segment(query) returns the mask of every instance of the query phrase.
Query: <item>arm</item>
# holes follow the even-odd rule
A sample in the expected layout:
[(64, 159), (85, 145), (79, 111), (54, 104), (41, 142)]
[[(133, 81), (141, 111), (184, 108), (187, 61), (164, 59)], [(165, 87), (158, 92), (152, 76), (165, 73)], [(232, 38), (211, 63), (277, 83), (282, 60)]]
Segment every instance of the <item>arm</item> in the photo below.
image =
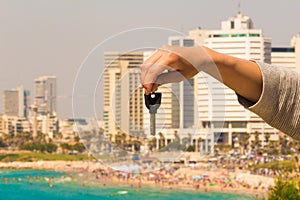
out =
[[(217, 69), (221, 76), (221, 81), (227, 86), (235, 91), (236, 93), (253, 102), (257, 102), (261, 95), (263, 82), (262, 84), (262, 75), (258, 65), (254, 62), (229, 56), (224, 54), (218, 53), (210, 49), (203, 47), (207, 51), (210, 56), (212, 60), (216, 65)], [(216, 78), (219, 78), (209, 69), (205, 68), (205, 72)]]
[[(192, 77), (200, 71), (204, 71), (220, 81), (240, 95), (254, 102), (258, 101), (262, 90), (262, 76), (259, 68), (256, 63), (222, 54), (205, 47), (179, 47), (165, 46), (159, 50), (147, 60), (146, 60), (142, 66), (142, 72), (141, 81), (147, 94), (155, 91), (159, 85), (172, 82), (178, 82)], [(167, 73), (162, 73), (166, 70), (170, 71)]]
[(205, 47), (171, 47), (167, 46), (159, 50), (144, 63), (141, 67), (142, 72), (141, 81), (146, 93), (155, 92), (159, 85), (166, 83), (181, 81), (192, 77), (200, 71), (206, 72), (226, 85), (237, 93), (239, 102), (245, 107), (258, 115), (269, 124), (296, 139), (300, 139), (300, 76), (293, 71), (283, 68), (262, 63), (249, 61), (221, 54)]

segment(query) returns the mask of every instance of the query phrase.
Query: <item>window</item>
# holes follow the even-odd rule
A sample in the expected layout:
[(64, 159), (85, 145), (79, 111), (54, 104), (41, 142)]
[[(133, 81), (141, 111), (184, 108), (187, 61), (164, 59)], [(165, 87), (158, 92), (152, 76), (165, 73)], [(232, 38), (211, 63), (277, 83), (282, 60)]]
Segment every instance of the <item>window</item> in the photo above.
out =
[(232, 34), (232, 37), (246, 37), (248, 35), (246, 34)]
[(232, 128), (246, 128), (247, 124), (247, 122), (243, 121), (239, 121), (241, 122), (231, 122), (232, 126)]
[(220, 37), (225, 38), (230, 36), (227, 34), (214, 34), (213, 37), (216, 38)]
[(250, 37), (260, 37), (260, 34), (249, 34)]
[(231, 21), (231, 29), (234, 29), (234, 21)]

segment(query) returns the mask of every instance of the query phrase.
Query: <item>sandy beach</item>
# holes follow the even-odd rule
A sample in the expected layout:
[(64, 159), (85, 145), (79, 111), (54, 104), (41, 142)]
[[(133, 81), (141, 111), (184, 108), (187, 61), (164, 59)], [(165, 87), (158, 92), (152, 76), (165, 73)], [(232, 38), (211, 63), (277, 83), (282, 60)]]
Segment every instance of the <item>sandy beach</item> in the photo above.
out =
[(229, 172), (225, 170), (216, 168), (209, 169), (187, 167), (183, 166), (175, 170), (171, 170), (161, 169), (163, 170), (144, 173), (131, 173), (119, 171), (115, 171), (100, 164), (102, 163), (90, 161), (38, 161), (36, 162), (0, 162), (0, 168), (5, 169), (32, 169), (51, 170), (75, 174), (75, 179), (85, 185), (95, 185), (101, 187), (114, 187), (117, 185), (135, 187), (137, 191), (141, 187), (154, 187), (161, 190), (184, 190), (204, 192), (219, 192), (245, 194), (251, 196), (255, 199), (258, 197), (267, 197), (268, 190), (274, 183), (274, 179), (271, 177), (251, 174), (249, 171), (236, 170), (235, 172)]

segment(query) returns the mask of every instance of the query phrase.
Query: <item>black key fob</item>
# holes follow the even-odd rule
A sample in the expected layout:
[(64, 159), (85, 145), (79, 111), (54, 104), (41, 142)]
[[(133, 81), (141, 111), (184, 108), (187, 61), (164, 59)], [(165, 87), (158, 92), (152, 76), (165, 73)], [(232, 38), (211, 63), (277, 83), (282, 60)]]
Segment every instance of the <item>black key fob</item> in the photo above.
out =
[(145, 102), (146, 107), (149, 109), (149, 113), (151, 114), (155, 114), (156, 113), (158, 108), (160, 107), (161, 101), (162, 93), (152, 93), (148, 95), (144, 94)]

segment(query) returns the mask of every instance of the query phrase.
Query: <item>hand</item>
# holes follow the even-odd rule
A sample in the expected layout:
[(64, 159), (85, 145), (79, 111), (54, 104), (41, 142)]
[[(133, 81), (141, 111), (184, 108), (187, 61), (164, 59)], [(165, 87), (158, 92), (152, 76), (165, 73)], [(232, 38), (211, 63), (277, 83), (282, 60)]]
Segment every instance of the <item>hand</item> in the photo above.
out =
[(164, 46), (159, 49), (148, 59), (141, 65), (141, 82), (142, 86), (145, 90), (145, 93), (148, 94), (155, 92), (160, 85), (168, 83), (179, 82), (190, 78), (196, 75), (200, 71), (207, 67), (209, 63), (213, 63), (210, 57), (206, 51), (204, 47), (196, 46), (198, 47), (182, 47), (168, 46)]

